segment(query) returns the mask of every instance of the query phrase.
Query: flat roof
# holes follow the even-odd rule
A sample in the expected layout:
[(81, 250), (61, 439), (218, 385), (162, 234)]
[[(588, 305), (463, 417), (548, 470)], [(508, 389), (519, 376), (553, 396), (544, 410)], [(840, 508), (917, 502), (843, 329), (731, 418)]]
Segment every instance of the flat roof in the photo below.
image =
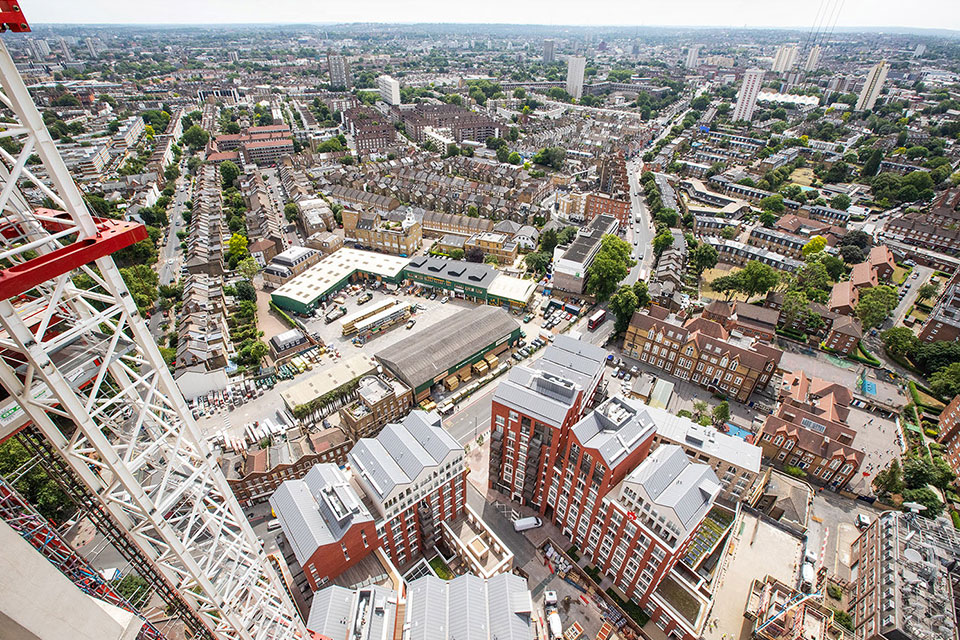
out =
[(430, 256), (417, 256), (410, 260), (405, 271), (425, 276), (446, 280), (466, 286), (488, 290), (497, 276), (496, 269), (490, 265)]
[(536, 283), (531, 280), (526, 280), (502, 274), (498, 274), (490, 284), (487, 290), (488, 295), (519, 302), (527, 303), (531, 300), (536, 288)]
[(292, 411), (296, 406), (306, 404), (346, 383), (375, 371), (377, 367), (377, 361), (365, 354), (358, 354), (353, 357), (326, 368), (314, 371), (304, 380), (281, 392), (281, 396), (288, 408)]
[(295, 301), (307, 306), (311, 305), (319, 298), (329, 293), (334, 287), (357, 272), (361, 272), (376, 276), (397, 279), (409, 262), (408, 258), (342, 247), (317, 263), (273, 292), (272, 297), (280, 297)]

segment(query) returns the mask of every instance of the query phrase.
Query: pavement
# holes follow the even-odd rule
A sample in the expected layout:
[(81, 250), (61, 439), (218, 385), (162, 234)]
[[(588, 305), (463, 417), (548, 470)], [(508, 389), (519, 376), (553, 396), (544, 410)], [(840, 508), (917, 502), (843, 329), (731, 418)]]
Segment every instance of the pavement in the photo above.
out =
[(814, 496), (810, 511), (807, 534), (808, 538), (807, 546), (818, 554), (823, 553), (822, 561), (828, 572), (844, 580), (850, 580), (850, 546), (859, 534), (855, 524), (858, 515), (862, 513), (873, 520), (881, 511), (862, 501), (851, 500), (827, 491), (817, 491)]

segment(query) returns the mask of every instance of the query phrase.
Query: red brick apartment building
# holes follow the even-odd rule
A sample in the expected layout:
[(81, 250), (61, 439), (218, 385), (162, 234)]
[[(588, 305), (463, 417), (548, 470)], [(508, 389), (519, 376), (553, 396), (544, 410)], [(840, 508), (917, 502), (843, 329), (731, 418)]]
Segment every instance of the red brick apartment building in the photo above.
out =
[(939, 434), (937, 441), (945, 446), (946, 450), (945, 458), (955, 472), (960, 472), (960, 395), (956, 395), (953, 399), (941, 413), (939, 419)]
[(836, 490), (843, 489), (857, 474), (865, 456), (863, 452), (852, 445), (857, 433), (846, 425), (852, 394), (848, 388), (816, 378), (808, 378), (803, 371), (793, 373), (784, 379), (780, 394), (780, 405), (775, 413), (766, 418), (758, 438), (764, 457), (776, 465), (797, 467), (807, 472), (809, 480)]
[(330, 463), (315, 465), (303, 479), (284, 482), (269, 500), (283, 531), (279, 546), (296, 584), (306, 583), (315, 592), (381, 547), (398, 568), (406, 568), (439, 540), (441, 523), (455, 519), (464, 512), (466, 472), (462, 447), (442, 428), (439, 414), (414, 411), (399, 424), (389, 424), (374, 438), (359, 440), (349, 454), (349, 470), (342, 470)]
[(624, 353), (658, 368), (683, 380), (689, 380), (703, 387), (745, 403), (753, 391), (765, 388), (776, 372), (783, 351), (736, 332), (730, 332), (718, 323), (702, 317), (684, 320), (661, 307), (654, 305), (647, 310), (635, 313), (627, 330), (624, 345)]
[(925, 342), (944, 341), (956, 341), (960, 336), (960, 271), (947, 284), (945, 289), (919, 333), (919, 339)]
[(587, 222), (592, 220), (599, 215), (608, 215), (617, 219), (621, 229), (625, 229), (630, 225), (631, 209), (631, 204), (629, 201), (621, 200), (596, 193), (591, 193), (586, 195), (585, 204), (585, 218)]

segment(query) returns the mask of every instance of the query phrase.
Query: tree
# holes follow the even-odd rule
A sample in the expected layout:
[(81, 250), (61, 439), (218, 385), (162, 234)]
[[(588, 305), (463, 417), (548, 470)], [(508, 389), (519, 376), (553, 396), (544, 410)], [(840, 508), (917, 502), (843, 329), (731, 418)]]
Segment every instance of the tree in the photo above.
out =
[(805, 314), (809, 307), (809, 301), (803, 291), (795, 290), (789, 290), (783, 294), (783, 301), (781, 309), (780, 319), (783, 325), (788, 328), (792, 326), (794, 322)]
[(733, 293), (739, 291), (741, 286), (740, 280), (737, 273), (730, 275), (726, 275), (715, 278), (710, 284), (711, 289), (716, 292), (726, 294), (727, 300), (731, 297)]
[(923, 300), (927, 300), (934, 296), (938, 291), (938, 287), (929, 282), (922, 285), (918, 288), (916, 301), (920, 301)]
[(463, 249), (456, 248), (451, 250), (449, 254), (449, 258), (456, 260), (464, 260), (465, 253)]
[(796, 280), (797, 286), (804, 290), (808, 295), (812, 295), (811, 291), (816, 289), (825, 290), (829, 289), (829, 276), (825, 267), (820, 262), (812, 262), (803, 265), (799, 271)]
[(513, 165), (519, 165), (522, 163), (522, 159), (519, 153), (515, 152), (510, 153), (507, 159), (507, 162)]
[(181, 141), (185, 144), (192, 150), (197, 150), (203, 148), (209, 140), (209, 134), (198, 125), (191, 125), (183, 134)]
[(903, 357), (911, 353), (919, 343), (919, 340), (910, 328), (901, 326), (889, 329), (881, 333), (880, 336), (885, 348), (891, 355)]
[(960, 362), (955, 362), (937, 371), (930, 376), (930, 389), (936, 394), (942, 397), (952, 397), (960, 393)]
[(482, 263), (484, 258), (484, 252), (478, 247), (472, 247), (465, 251), (465, 257), (466, 261), (476, 263)]
[(256, 290), (250, 282), (246, 281), (239, 281), (235, 286), (236, 295), (238, 299), (254, 302), (256, 301)]
[(894, 458), (891, 462), (888, 468), (878, 472), (873, 481), (873, 485), (877, 490), (881, 497), (886, 497), (892, 494), (899, 494), (904, 490), (903, 473), (898, 459)]
[(168, 165), (164, 171), (164, 178), (169, 181), (174, 180), (180, 176), (180, 172), (178, 166), (172, 163)]
[(650, 303), (651, 299), (650, 297), (647, 283), (642, 280), (637, 280), (633, 285), (633, 291), (637, 299), (638, 308), (646, 308)]
[(284, 215), (287, 222), (294, 222), (297, 220), (299, 213), (299, 208), (297, 204), (292, 202), (289, 202), (284, 205)]
[(778, 214), (782, 214), (785, 210), (784, 197), (779, 194), (772, 194), (763, 198), (759, 202), (759, 206), (765, 211), (769, 211)]
[(234, 232), (228, 242), (228, 254), (232, 256), (238, 256), (238, 262), (246, 252), (247, 250), (248, 239), (244, 236)]
[(830, 206), (834, 208), (839, 210), (846, 211), (851, 204), (851, 200), (849, 196), (845, 194), (841, 193), (831, 198), (830, 202)]
[(239, 177), (240, 171), (236, 164), (228, 160), (221, 163), (219, 168), (221, 176), (223, 188), (226, 189), (233, 185), (234, 181)]
[(943, 505), (935, 492), (927, 487), (904, 490), (902, 495), (904, 502), (912, 502), (920, 504), (927, 508), (919, 512), (921, 516), (932, 519), (937, 517), (942, 513)]
[(876, 174), (884, 155), (882, 149), (875, 149), (862, 167), (861, 174), (864, 177), (868, 177), (876, 175)]
[(708, 409), (708, 405), (705, 401), (699, 400), (694, 400), (692, 404), (693, 409), (693, 413), (692, 413), (694, 420), (698, 420), (705, 415)]
[(825, 238), (819, 235), (815, 235), (802, 247), (802, 254), (805, 259), (809, 259), (809, 257), (822, 251), (823, 251), (827, 243)]
[(862, 290), (855, 311), (857, 316), (860, 320), (864, 328), (871, 328), (878, 327), (885, 321), (889, 314), (897, 306), (898, 298), (895, 288), (885, 285), (881, 285), (869, 288)]
[(187, 161), (187, 167), (190, 173), (194, 175), (196, 174), (197, 170), (202, 164), (202, 162), (199, 157), (195, 156), (191, 156)]
[(748, 299), (755, 295), (764, 294), (775, 287), (779, 280), (779, 273), (772, 267), (754, 260), (750, 260), (745, 266), (736, 276), (740, 282), (740, 291), (746, 295)]
[(145, 264), (136, 264), (120, 269), (121, 275), (141, 314), (152, 308), (159, 295), (158, 286), (159, 279), (157, 273), (149, 266)]
[(726, 423), (730, 416), (730, 412), (729, 403), (725, 400), (712, 409), (711, 416), (714, 424), (719, 425)]
[(848, 272), (845, 263), (841, 259), (827, 253), (823, 252), (814, 256), (815, 260), (824, 266), (831, 280), (838, 281)]
[(507, 162), (510, 156), (510, 151), (506, 146), (502, 146), (496, 149), (496, 157), (498, 162), (505, 163)]
[(448, 143), (446, 151), (445, 157), (460, 156), (460, 150), (458, 146), (454, 143)]
[(151, 590), (148, 582), (144, 579), (135, 573), (130, 573), (121, 578), (113, 581), (112, 585), (121, 596), (135, 608), (139, 610), (148, 602), (151, 594)]
[(550, 228), (542, 232), (540, 239), (540, 251), (552, 255), (555, 248), (558, 244), (558, 234), (555, 228)]
[(931, 483), (934, 479), (934, 471), (926, 459), (918, 456), (907, 459), (903, 466), (904, 481), (906, 488), (913, 489), (924, 487)]
[(586, 292), (600, 301), (605, 300), (615, 291), (618, 284), (629, 274), (629, 270), (635, 265), (635, 261), (631, 258), (631, 245), (613, 234), (607, 234), (602, 237), (600, 248), (586, 274)]
[(253, 257), (247, 257), (240, 261), (237, 266), (237, 270), (242, 276), (248, 280), (252, 280), (255, 275), (259, 272), (259, 265)]
[(533, 156), (532, 161), (536, 164), (548, 166), (556, 170), (562, 169), (566, 152), (564, 148), (558, 147), (547, 147), (538, 152)]
[(495, 265), (499, 265), (499, 260), (496, 255), (490, 254), (484, 255), (483, 263)]
[(844, 235), (838, 242), (838, 246), (856, 246), (865, 252), (873, 246), (873, 239), (871, 235), (861, 230), (855, 230)]
[(638, 305), (637, 297), (629, 285), (622, 285), (617, 292), (612, 295), (609, 302), (608, 307), (613, 314), (615, 319), (614, 331), (617, 335), (625, 332)]
[(538, 252), (532, 252), (523, 257), (528, 270), (538, 273), (545, 273), (548, 265), (551, 259), (552, 254), (542, 251)]
[(658, 256), (673, 244), (673, 236), (668, 229), (664, 229), (654, 237), (653, 242), (654, 253)]
[(718, 263), (718, 252), (713, 246), (703, 241), (691, 250), (689, 256), (690, 262), (693, 269), (698, 278), (700, 277), (705, 270), (713, 268)]
[(75, 505), (60, 488), (56, 481), (45, 471), (43, 466), (36, 463), (35, 456), (15, 438), (11, 438), (0, 444), (0, 475), (7, 479), (18, 478), (12, 484), (29, 503), (35, 506), (42, 516), (57, 524), (64, 522), (76, 511)]
[(864, 261), (866, 257), (862, 249), (854, 245), (847, 245), (840, 247), (839, 253), (844, 262), (850, 265), (858, 264)]
[(724, 239), (731, 240), (737, 237), (739, 231), (737, 227), (730, 225), (731, 226), (726, 226), (720, 230), (720, 234)]
[(769, 211), (764, 211), (759, 215), (759, 220), (763, 226), (768, 228), (772, 228), (779, 218), (778, 219), (777, 215)]

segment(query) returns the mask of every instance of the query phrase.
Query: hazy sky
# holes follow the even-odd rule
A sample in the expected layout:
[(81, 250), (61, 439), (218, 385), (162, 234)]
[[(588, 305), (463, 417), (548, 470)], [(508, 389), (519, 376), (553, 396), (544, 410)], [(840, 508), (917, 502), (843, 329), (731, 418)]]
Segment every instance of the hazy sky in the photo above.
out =
[(676, 0), (669, 1), (607, 0), (403, 0), (247, 0), (163, 0), (152, 2), (136, 2), (132, 0), (33, 0), (22, 4), (30, 22), (93, 23), (226, 23), (341, 22), (458, 22), (591, 25), (692, 25), (809, 28), (814, 22), (823, 1), (834, 7), (840, 2), (838, 26), (888, 26), (960, 29), (960, 11), (957, 0), (792, 0)]

